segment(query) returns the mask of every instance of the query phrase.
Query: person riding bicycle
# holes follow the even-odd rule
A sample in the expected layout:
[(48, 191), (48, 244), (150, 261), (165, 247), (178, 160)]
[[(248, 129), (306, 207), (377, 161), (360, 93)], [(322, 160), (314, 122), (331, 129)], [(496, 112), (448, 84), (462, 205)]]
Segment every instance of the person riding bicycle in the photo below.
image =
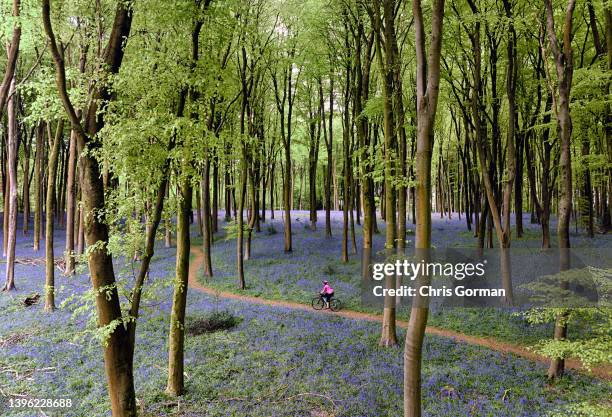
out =
[(326, 305), (326, 309), (330, 307), (329, 303), (332, 298), (334, 295), (334, 289), (330, 286), (328, 281), (324, 280), (323, 282), (322, 280), (323, 286), (323, 287), (320, 292), (321, 298), (325, 301)]

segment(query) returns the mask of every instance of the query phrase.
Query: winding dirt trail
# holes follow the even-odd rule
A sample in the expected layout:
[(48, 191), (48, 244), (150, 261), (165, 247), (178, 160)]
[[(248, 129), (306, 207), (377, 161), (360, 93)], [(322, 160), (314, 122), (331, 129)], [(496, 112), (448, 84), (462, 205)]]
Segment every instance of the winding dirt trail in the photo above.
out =
[[(288, 301), (271, 300), (253, 296), (237, 294), (208, 287), (201, 283), (197, 278), (203, 263), (203, 252), (199, 246), (192, 246), (191, 251), (192, 257), (189, 268), (189, 286), (203, 293), (223, 298), (243, 301), (254, 304), (281, 307), (325, 314), (331, 314), (349, 319), (382, 322), (382, 316), (374, 314), (345, 310), (335, 313), (328, 310), (315, 311), (309, 305)], [(507, 354), (511, 354), (534, 361), (546, 363), (550, 360), (521, 346), (499, 341), (491, 338), (472, 336), (451, 330), (431, 326), (427, 326), (425, 333), (447, 338), (473, 345), (480, 346)], [(594, 368), (590, 372), (584, 368), (578, 360), (568, 359), (565, 368), (577, 370), (586, 374), (612, 381), (612, 365), (607, 365)], [(397, 320), (397, 326), (407, 329), (408, 321)]]

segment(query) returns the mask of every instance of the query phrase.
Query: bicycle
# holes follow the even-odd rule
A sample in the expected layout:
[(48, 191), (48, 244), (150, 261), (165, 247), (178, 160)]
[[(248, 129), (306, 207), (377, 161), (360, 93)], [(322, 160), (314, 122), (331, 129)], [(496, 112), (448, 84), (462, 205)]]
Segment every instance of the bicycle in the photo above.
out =
[[(312, 300), (311, 305), (314, 310), (321, 310), (325, 308), (325, 302), (322, 296), (319, 294)], [(340, 300), (334, 297), (329, 302), (329, 309), (334, 312), (341, 310), (342, 304)]]

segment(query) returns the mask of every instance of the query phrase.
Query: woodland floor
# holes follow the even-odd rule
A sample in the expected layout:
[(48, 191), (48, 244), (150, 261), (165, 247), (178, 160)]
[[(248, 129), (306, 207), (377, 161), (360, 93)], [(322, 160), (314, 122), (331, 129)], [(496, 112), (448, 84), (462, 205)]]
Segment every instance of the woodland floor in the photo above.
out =
[[(164, 395), (167, 360), (167, 342), (174, 262), (174, 248), (158, 247), (152, 266), (146, 301), (139, 324), (135, 368), (137, 396), (142, 415), (269, 417), (396, 417), (401, 415), (402, 375), (402, 349), (378, 349), (379, 323), (295, 308), (294, 303), (307, 303), (320, 284), (320, 276), (328, 276), (331, 268), (336, 290), (352, 310), (359, 293), (349, 277), (360, 264), (356, 256), (347, 266), (339, 263), (339, 225), (335, 217), (334, 239), (320, 239), (323, 230), (313, 232), (299, 225), (307, 221), (307, 213), (295, 215), (294, 255), (283, 255), (280, 220), (264, 226), (264, 231), (254, 237), (254, 258), (247, 262), (247, 295), (287, 301), (288, 305), (272, 305), (197, 291), (188, 292), (188, 322), (214, 311), (228, 311), (240, 320), (231, 330), (187, 336), (185, 350), (187, 395), (178, 401)], [(5, 406), (9, 397), (52, 398), (72, 398), (76, 406), (60, 413), (44, 410), (47, 416), (109, 416), (100, 345), (93, 335), (92, 299), (86, 270), (74, 277), (57, 276), (59, 309), (50, 315), (43, 312), (41, 303), (26, 308), (22, 301), (27, 295), (44, 291), (44, 264), (36, 261), (44, 252), (33, 253), (30, 238), (19, 235), (17, 258), (32, 260), (16, 266), (17, 292), (0, 295), (0, 416), (26, 416), (43, 415), (40, 410), (9, 410)], [(545, 364), (504, 352), (429, 333), (425, 340), (423, 374), (424, 411), (426, 416), (570, 416), (577, 407), (590, 410), (584, 415), (609, 415), (611, 382), (572, 371), (559, 383), (549, 387), (545, 380)], [(430, 324), (471, 335), (495, 336), (499, 340), (509, 340), (514, 332), (515, 344), (525, 344), (551, 330), (544, 326), (533, 328), (506, 311), (490, 315), (490, 311), (464, 312), (456, 308), (455, 316), (447, 319), (448, 309), (433, 316)], [(221, 238), (214, 244), (213, 261), (216, 276), (207, 283), (218, 291), (235, 285), (232, 266), (236, 244)], [(443, 234), (472, 242), (471, 235), (458, 232), (463, 224), (453, 219), (450, 226), (434, 221), (434, 236)], [(133, 263), (118, 259), (115, 266), (120, 281), (128, 290), (133, 280)], [(56, 238), (56, 253), (62, 253), (64, 243), (61, 229)], [(515, 322), (502, 332), (503, 322), (489, 327), (489, 321), (502, 320)], [(609, 236), (598, 236), (597, 240), (610, 242)], [(197, 255), (190, 268), (197, 271)], [(404, 339), (404, 330), (400, 329), (399, 340)]]
[[(252, 257), (245, 264), (246, 290), (240, 292), (237, 287), (235, 244), (234, 239), (226, 239), (224, 229), (225, 223), (220, 216), (220, 232), (216, 235), (212, 250), (213, 279), (200, 274), (199, 279), (205, 286), (216, 290), (272, 300), (309, 304), (324, 279), (330, 280), (346, 310), (378, 314), (381, 310), (362, 305), (360, 279), (361, 258), (359, 254), (349, 254), (349, 262), (341, 263), (342, 212), (332, 212), (332, 239), (325, 237), (324, 211), (318, 211), (318, 228), (314, 231), (309, 228), (309, 211), (292, 211), (293, 252), (289, 254), (284, 253), (282, 211), (275, 211), (275, 219), (268, 219), (261, 226), (262, 232), (253, 234)], [(517, 314), (520, 310), (515, 308), (447, 308), (431, 311), (428, 323), (432, 326), (456, 331), (471, 336), (488, 337), (522, 346), (528, 346), (551, 335), (553, 330), (552, 324), (530, 325)], [(467, 231), (464, 218), (459, 218), (455, 212), (451, 220), (434, 212), (432, 219), (432, 245), (437, 248), (475, 248), (477, 243), (472, 232)], [(612, 248), (612, 234), (603, 235), (599, 234), (592, 240), (571, 228), (572, 248), (592, 248), (602, 254), (602, 248)], [(524, 236), (520, 239), (513, 238), (512, 248), (539, 248), (541, 244), (540, 225), (529, 223), (529, 215), (524, 215)], [(374, 251), (384, 248), (385, 224), (379, 218), (378, 225), (380, 233), (373, 235)], [(591, 330), (581, 322), (579, 326), (569, 326), (569, 338), (580, 338)], [(407, 246), (414, 246), (414, 225), (408, 223)], [(357, 248), (361, 248), (361, 226), (355, 225)], [(409, 309), (398, 309), (398, 318), (407, 320)], [(553, 218), (550, 228), (553, 237), (552, 246), (556, 245), (555, 236), (556, 224)], [(193, 238), (192, 247), (201, 246), (201, 238)]]
[[(202, 247), (196, 246), (191, 249), (192, 256), (189, 273), (189, 286), (210, 296), (243, 301), (253, 304), (273, 306), (300, 310), (313, 311), (311, 306), (307, 304), (288, 301), (274, 300), (245, 295), (235, 292), (222, 291), (205, 285), (201, 272), (204, 257)], [(453, 339), (455, 341), (483, 347), (506, 354), (511, 354), (534, 361), (548, 363), (549, 359), (537, 354), (525, 347), (518, 345), (497, 340), (491, 337), (473, 336), (456, 331), (432, 326), (428, 326), (426, 330), (427, 334)], [(577, 360), (570, 359), (565, 362), (566, 368), (578, 370), (589, 375), (608, 380), (612, 380), (612, 364), (604, 365), (588, 370)], [(344, 309), (336, 312), (325, 309), (316, 313), (347, 318), (355, 320), (363, 320), (375, 322), (382, 322), (382, 315)], [(397, 327), (408, 328), (408, 322), (404, 320), (396, 320)]]

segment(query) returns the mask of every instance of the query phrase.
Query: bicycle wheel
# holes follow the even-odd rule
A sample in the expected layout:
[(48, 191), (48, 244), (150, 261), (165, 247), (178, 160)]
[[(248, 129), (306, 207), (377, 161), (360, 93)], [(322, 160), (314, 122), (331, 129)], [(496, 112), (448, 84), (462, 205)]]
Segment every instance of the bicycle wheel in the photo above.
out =
[(313, 309), (317, 310), (321, 310), (324, 308), (325, 304), (325, 303), (321, 297), (314, 297), (316, 298), (313, 298), (311, 305), (312, 304)]
[(335, 312), (340, 310), (342, 308), (342, 304), (340, 300), (338, 299), (332, 299), (330, 302), (330, 307), (331, 311)]

